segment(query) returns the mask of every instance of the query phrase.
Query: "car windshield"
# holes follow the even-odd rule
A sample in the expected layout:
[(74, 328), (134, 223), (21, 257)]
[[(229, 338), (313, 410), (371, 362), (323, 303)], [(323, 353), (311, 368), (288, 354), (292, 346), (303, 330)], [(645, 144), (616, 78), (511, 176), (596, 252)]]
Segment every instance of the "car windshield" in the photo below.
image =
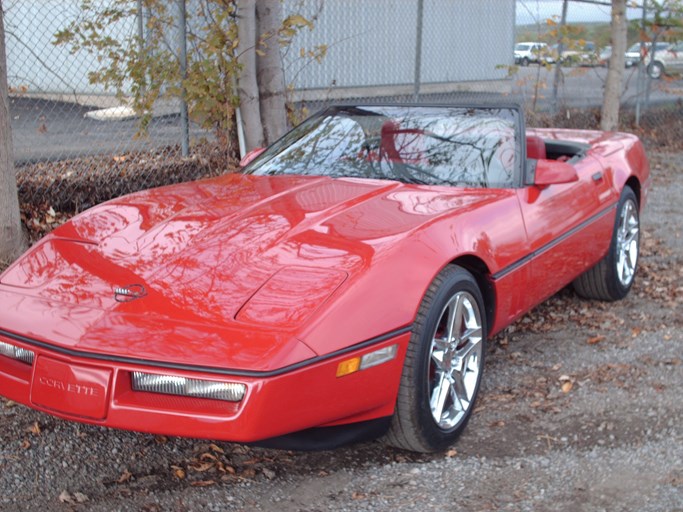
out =
[(414, 184), (484, 187), (509, 187), (513, 185), (518, 174), (516, 156), (520, 151), (516, 128), (518, 111), (513, 108), (428, 107), (361, 106), (357, 107), (333, 107), (314, 116), (295, 128), (265, 151), (244, 169), (244, 173), (258, 175), (296, 175), (361, 178), (394, 180)]
[(529, 44), (517, 44), (515, 47), (515, 51), (525, 51), (529, 50), (530, 46)]

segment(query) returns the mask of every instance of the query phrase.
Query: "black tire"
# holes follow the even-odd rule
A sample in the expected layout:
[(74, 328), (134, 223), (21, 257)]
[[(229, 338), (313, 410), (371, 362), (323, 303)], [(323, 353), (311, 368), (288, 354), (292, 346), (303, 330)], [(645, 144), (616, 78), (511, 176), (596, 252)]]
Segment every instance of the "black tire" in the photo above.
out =
[(640, 230), (638, 206), (638, 201), (635, 194), (631, 188), (626, 186), (622, 192), (618, 205), (612, 237), (608, 253), (592, 268), (577, 278), (573, 283), (575, 291), (584, 298), (611, 301), (619, 300), (625, 297), (629, 292), (635, 279), (639, 254)]
[(647, 68), (648, 75), (652, 78), (657, 79), (661, 78), (664, 74), (664, 66), (660, 61), (656, 61), (650, 63)]
[(529, 60), (527, 57), (525, 57), (521, 60), (521, 64), (523, 67), (527, 67), (528, 66), (530, 61)]
[[(485, 342), (487, 333), (484, 302), (476, 281), (470, 272), (458, 266), (449, 265), (435, 278), (425, 295), (419, 309), (406, 355), (396, 407), (390, 429), (385, 439), (388, 444), (402, 449), (427, 453), (442, 450), (453, 444), (465, 427), (471, 415), (480, 385), (484, 362)], [(457, 320), (459, 313), (462, 325), (448, 329), (448, 314)], [(434, 399), (438, 412), (433, 412), (429, 399)], [(446, 328), (450, 333), (442, 332)], [(440, 420), (435, 419), (438, 413)], [(440, 331), (443, 336), (437, 336)]]

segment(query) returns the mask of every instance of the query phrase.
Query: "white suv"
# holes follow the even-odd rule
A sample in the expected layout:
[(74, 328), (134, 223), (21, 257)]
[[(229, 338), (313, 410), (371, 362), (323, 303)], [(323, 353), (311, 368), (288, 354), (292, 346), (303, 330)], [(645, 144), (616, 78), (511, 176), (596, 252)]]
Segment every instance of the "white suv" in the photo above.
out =
[[(625, 54), (625, 66), (630, 67), (638, 65), (641, 59), (641, 43), (639, 42), (630, 47)], [(665, 50), (670, 46), (670, 43), (664, 42), (657, 42), (655, 46), (655, 53)], [(646, 55), (651, 52), (652, 43), (647, 41), (644, 45), (644, 50)]]
[(648, 75), (654, 79), (658, 79), (664, 74), (675, 72), (683, 72), (683, 42), (679, 42), (664, 49), (655, 51), (654, 61), (650, 53), (646, 58)]
[(538, 42), (521, 42), (516, 44), (514, 51), (514, 56), (515, 64), (519, 64), (526, 67), (529, 63), (551, 62), (549, 49), (546, 43)]

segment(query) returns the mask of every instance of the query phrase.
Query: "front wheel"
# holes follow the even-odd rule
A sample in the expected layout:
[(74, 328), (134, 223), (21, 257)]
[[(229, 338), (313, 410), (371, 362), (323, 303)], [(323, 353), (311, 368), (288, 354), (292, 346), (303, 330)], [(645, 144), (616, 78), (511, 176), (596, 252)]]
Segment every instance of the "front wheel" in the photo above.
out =
[(613, 231), (612, 238), (608, 252), (598, 264), (580, 276), (574, 281), (573, 285), (578, 294), (585, 298), (612, 301), (622, 299), (628, 294), (635, 278), (639, 254), (640, 231), (638, 203), (635, 193), (627, 185), (622, 192), (617, 208), (617, 214)]
[(480, 385), (484, 361), (484, 347), (486, 336), (486, 323), (483, 316), (484, 306), (482, 295), (472, 274), (460, 267), (452, 265), (445, 268), (433, 281), (421, 303), (407, 351), (395, 412), (386, 441), (393, 446), (417, 452), (432, 452), (444, 449), (453, 443), (464, 429), (471, 415)]

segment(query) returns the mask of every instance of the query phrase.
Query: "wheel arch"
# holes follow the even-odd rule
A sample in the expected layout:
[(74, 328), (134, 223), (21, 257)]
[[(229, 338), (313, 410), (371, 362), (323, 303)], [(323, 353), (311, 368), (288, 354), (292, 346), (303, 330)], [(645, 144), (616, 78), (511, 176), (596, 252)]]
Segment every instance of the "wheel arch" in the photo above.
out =
[(639, 209), (642, 202), (641, 199), (641, 184), (639, 180), (635, 175), (631, 175), (626, 181), (624, 186), (630, 187), (635, 193)]
[(475, 279), (480, 290), (485, 303), (484, 306), (486, 318), (487, 333), (490, 333), (495, 317), (496, 298), (490, 271), (486, 263), (478, 257), (473, 255), (462, 255), (451, 261), (450, 264), (459, 266), (465, 269), (471, 273)]

